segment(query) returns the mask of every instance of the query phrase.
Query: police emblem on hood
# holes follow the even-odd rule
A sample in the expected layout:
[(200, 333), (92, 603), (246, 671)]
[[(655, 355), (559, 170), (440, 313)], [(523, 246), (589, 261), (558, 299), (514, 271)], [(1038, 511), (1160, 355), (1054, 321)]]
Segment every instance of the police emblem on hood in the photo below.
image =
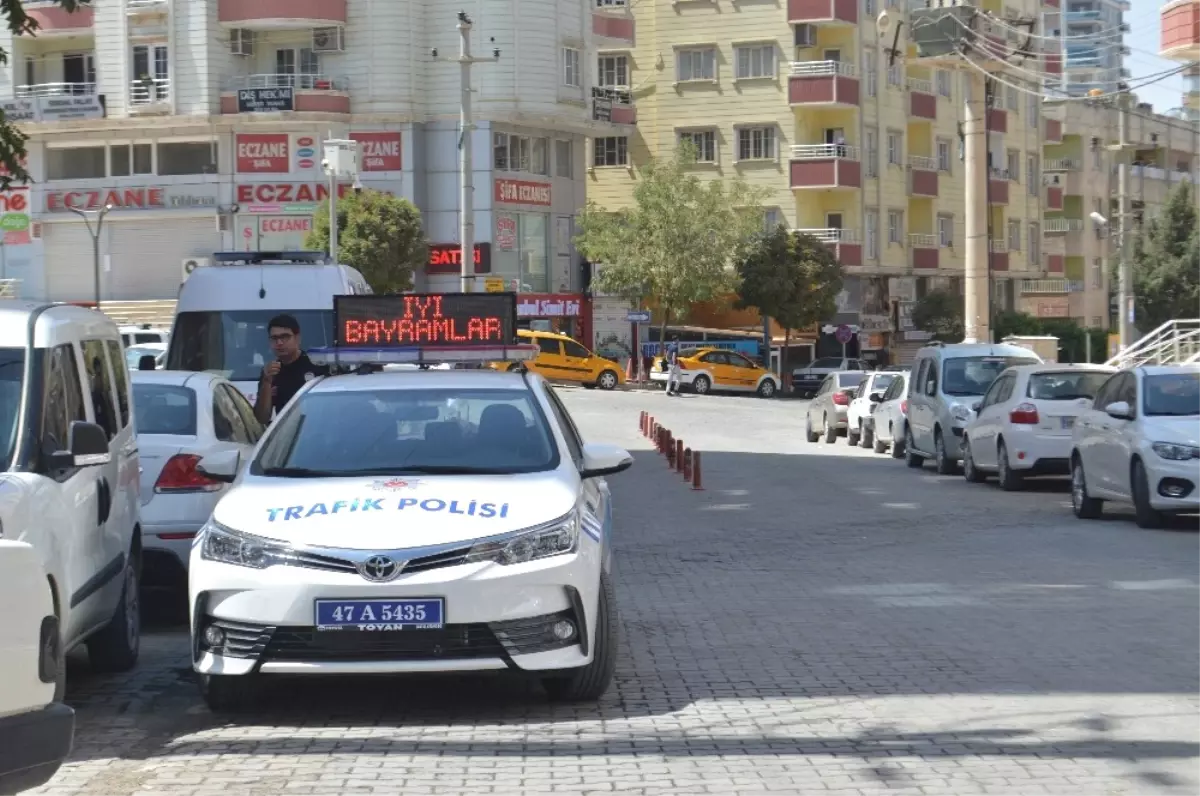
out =
[(391, 492), (407, 490), (416, 488), (420, 484), (420, 479), (404, 478), (390, 478), (392, 479), (377, 480), (372, 483), (372, 489), (379, 491), (387, 491)]

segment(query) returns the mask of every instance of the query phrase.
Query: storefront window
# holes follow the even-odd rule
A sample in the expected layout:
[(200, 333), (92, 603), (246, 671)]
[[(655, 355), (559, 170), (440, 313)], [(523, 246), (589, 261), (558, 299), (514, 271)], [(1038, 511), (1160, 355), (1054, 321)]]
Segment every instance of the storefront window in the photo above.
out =
[(180, 142), (158, 144), (158, 175), (165, 176), (204, 174), (216, 174), (216, 145), (212, 142)]
[(103, 145), (96, 147), (62, 148), (46, 148), (47, 178), (51, 180), (60, 180), (102, 178), (106, 176), (106, 149)]
[(492, 275), (503, 278), (509, 283), (516, 279), (520, 292), (549, 293), (549, 216), (545, 214), (502, 212), (496, 215), (494, 222), (492, 260)]

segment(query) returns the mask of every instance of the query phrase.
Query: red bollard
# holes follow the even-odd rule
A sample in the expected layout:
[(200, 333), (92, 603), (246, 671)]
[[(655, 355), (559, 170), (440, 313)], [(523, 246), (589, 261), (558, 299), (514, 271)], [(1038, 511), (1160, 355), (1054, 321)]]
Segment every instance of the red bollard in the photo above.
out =
[(701, 469), (701, 457), (699, 451), (693, 453), (692, 482), (692, 489), (695, 491), (703, 491)]
[(692, 452), (690, 448), (684, 448), (682, 457), (683, 461), (682, 467), (684, 480), (689, 482), (691, 481), (693, 468), (692, 464), (693, 456)]
[(639, 418), (639, 428), (644, 436), (645, 430), (645, 426), (647, 413), (641, 410)]
[(675, 462), (676, 443), (672, 434), (668, 431), (666, 442), (666, 450), (665, 450), (668, 467), (674, 468)]
[(657, 424), (653, 416), (648, 416), (647, 422), (646, 437), (653, 439), (654, 430)]
[(661, 453), (663, 449), (663, 442), (665, 429), (659, 424), (655, 429), (654, 441), (656, 450)]
[(674, 455), (674, 462), (676, 471), (682, 473), (684, 465), (684, 445), (682, 440), (677, 440), (676, 443)]

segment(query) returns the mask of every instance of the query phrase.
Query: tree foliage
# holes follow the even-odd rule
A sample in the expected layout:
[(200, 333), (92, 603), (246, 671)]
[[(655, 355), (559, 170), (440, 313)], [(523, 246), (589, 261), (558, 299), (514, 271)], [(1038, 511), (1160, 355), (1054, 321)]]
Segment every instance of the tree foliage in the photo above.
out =
[(1101, 328), (1086, 329), (1070, 318), (1039, 318), (1027, 313), (1005, 311), (997, 314), (993, 332), (995, 340), (1002, 340), (1009, 335), (1026, 336), (1053, 336), (1058, 338), (1058, 361), (1066, 363), (1103, 362), (1108, 359), (1108, 331)]
[(762, 314), (773, 319), (787, 330), (808, 328), (836, 314), (836, 298), (843, 285), (843, 268), (828, 247), (808, 233), (791, 232), (780, 225), (773, 231), (759, 238), (747, 257), (740, 261), (737, 268), (739, 280), (737, 306), (741, 308), (754, 307)]
[(933, 334), (934, 339), (944, 342), (960, 342), (964, 339), (963, 299), (955, 293), (947, 290), (932, 290), (915, 303), (912, 313), (912, 322), (916, 328)]
[(1200, 303), (1200, 231), (1197, 224), (1196, 195), (1189, 182), (1183, 180), (1172, 192), (1159, 214), (1147, 220), (1140, 234), (1133, 238), (1131, 261), (1137, 325), (1144, 333), (1170, 320), (1195, 317)]
[(611, 212), (590, 201), (579, 219), (579, 233), (575, 240), (578, 250), (591, 262), (603, 264), (593, 283), (598, 289), (640, 302), (651, 301), (664, 311), (663, 328), (671, 318), (684, 317), (694, 303), (725, 298), (737, 285), (733, 265), (742, 259), (763, 228), (759, 194), (742, 181), (703, 180), (694, 172), (695, 150), (686, 143), (680, 146), (673, 158), (653, 161), (640, 170), (631, 206)]
[[(423, 233), (419, 210), (408, 200), (372, 190), (364, 190), (341, 197), (337, 203), (338, 229), (337, 261), (358, 269), (376, 293), (399, 292), (412, 289), (414, 272), (428, 262), (428, 244)], [(308, 249), (329, 250), (329, 212), (327, 203), (321, 203), (305, 244)]]

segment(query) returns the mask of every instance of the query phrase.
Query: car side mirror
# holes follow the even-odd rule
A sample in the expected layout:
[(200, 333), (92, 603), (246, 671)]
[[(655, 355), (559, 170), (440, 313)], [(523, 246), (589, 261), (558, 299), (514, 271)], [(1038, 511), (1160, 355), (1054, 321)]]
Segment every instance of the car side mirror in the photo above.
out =
[(108, 437), (103, 428), (96, 424), (83, 421), (72, 421), (69, 427), (67, 450), (59, 451), (52, 454), (50, 463), (53, 468), (61, 470), (82, 467), (98, 466), (108, 464), (111, 460)]
[(877, 403), (881, 402), (882, 398), (882, 393), (878, 392), (874, 392), (869, 395), (869, 401), (873, 403)]
[(1124, 401), (1119, 401), (1108, 405), (1105, 410), (1108, 415), (1116, 419), (1125, 420), (1130, 420), (1134, 419), (1130, 405)]
[(926, 382), (925, 387), (925, 394), (928, 396), (934, 396), (936, 393), (936, 389), (937, 385), (935, 381), (931, 379)]
[(617, 446), (605, 443), (589, 443), (584, 445), (580, 477), (585, 479), (605, 476), (621, 472), (632, 466), (633, 458), (628, 451)]
[(201, 474), (215, 481), (223, 483), (231, 483), (235, 480), (240, 468), (241, 460), (241, 452), (237, 450), (223, 450), (202, 457), (196, 466), (196, 470)]
[(139, 357), (138, 368), (139, 371), (156, 370), (156, 358), (154, 355), (146, 354)]

